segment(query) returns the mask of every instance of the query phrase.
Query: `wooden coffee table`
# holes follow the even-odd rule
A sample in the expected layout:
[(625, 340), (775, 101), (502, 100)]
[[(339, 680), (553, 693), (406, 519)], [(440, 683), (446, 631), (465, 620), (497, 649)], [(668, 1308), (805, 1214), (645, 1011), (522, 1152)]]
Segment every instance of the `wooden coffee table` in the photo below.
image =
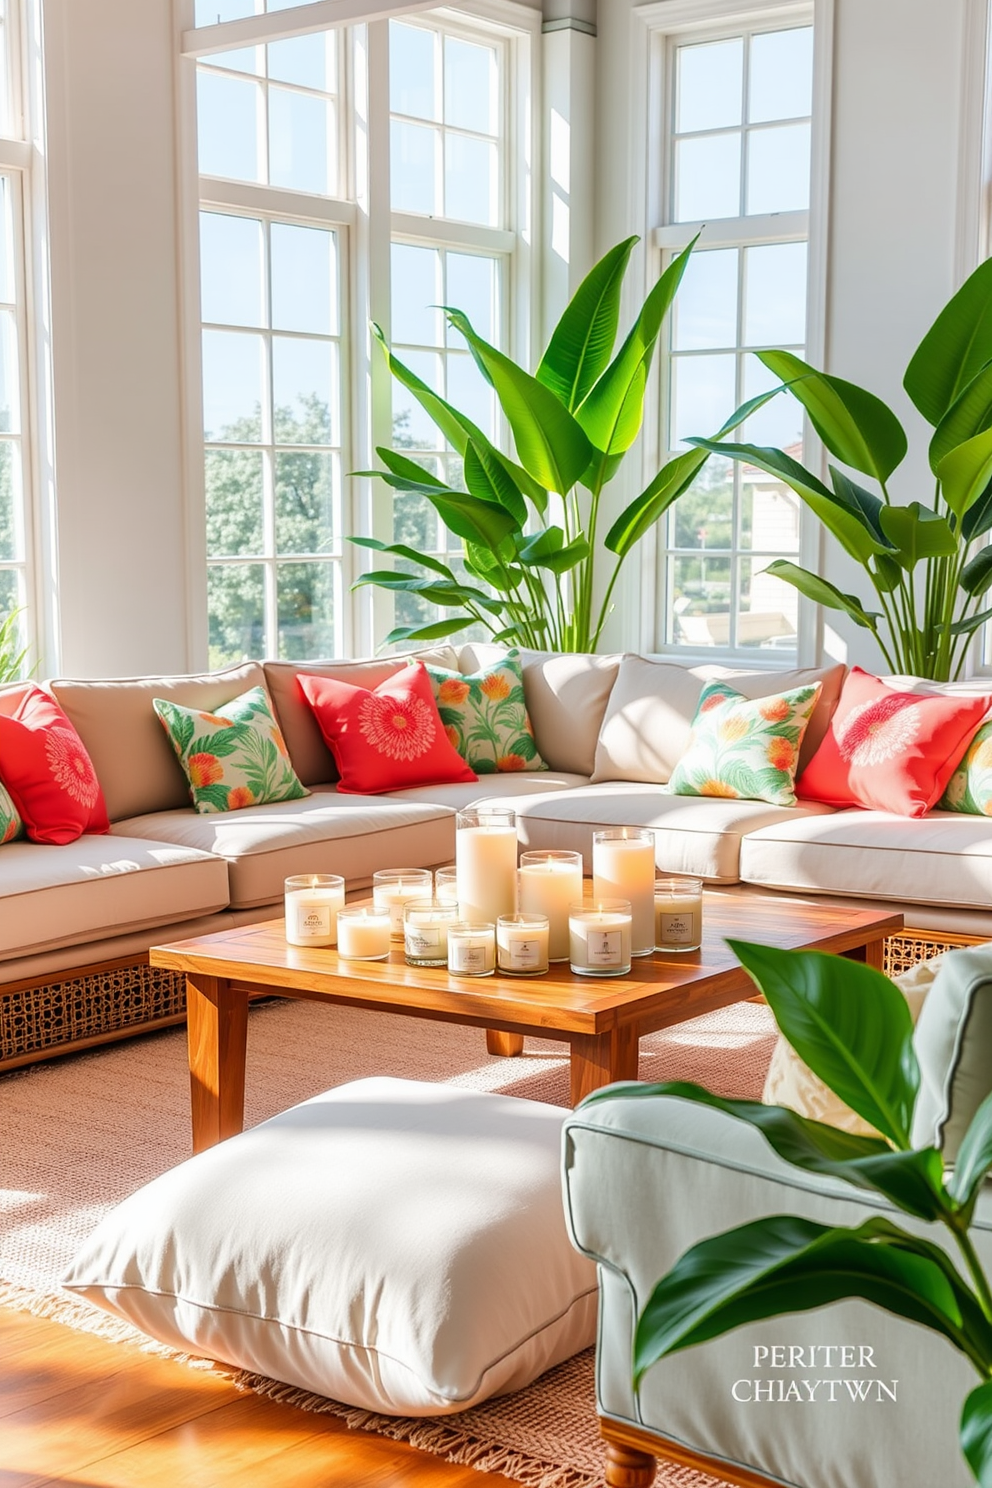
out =
[(538, 978), (500, 976), (478, 979), (451, 976), (445, 969), (407, 967), (400, 947), (384, 962), (340, 960), (335, 950), (299, 948), (286, 943), (282, 919), (155, 947), (150, 952), (150, 964), (187, 974), (193, 1149), (197, 1152), (243, 1129), (248, 1001), (260, 992), (485, 1027), (490, 1053), (519, 1053), (525, 1034), (569, 1042), (573, 1104), (606, 1082), (637, 1078), (639, 1037), (754, 995), (755, 987), (724, 942), (727, 937), (791, 948), (809, 948), (844, 954), (881, 969), (883, 938), (902, 929), (902, 917), (848, 902), (807, 899), (736, 889), (707, 891), (704, 902), (704, 940), (700, 952), (637, 958), (629, 975), (608, 980), (574, 976), (565, 963)]

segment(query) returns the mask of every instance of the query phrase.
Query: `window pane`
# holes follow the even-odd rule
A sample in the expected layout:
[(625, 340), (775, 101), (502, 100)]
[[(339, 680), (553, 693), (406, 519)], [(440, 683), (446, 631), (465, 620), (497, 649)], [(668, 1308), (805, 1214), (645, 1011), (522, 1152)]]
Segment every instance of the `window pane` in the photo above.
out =
[[(499, 326), (497, 296), (498, 288), (497, 261), (493, 258), (449, 252), (446, 256), (446, 303), (463, 311), (468, 317), (477, 333), (492, 344), (499, 343)], [(448, 345), (465, 346), (464, 340), (458, 332), (449, 327), (447, 333)]]
[(733, 544), (733, 463), (724, 457), (711, 456), (689, 488), (677, 500), (672, 509), (672, 547), (730, 550)]
[(496, 403), (494, 389), (484, 378), (469, 354), (449, 353), (447, 360), (448, 399), (461, 412), (468, 416), (491, 441), (496, 439)]
[(742, 560), (740, 566), (740, 591), (737, 621), (737, 643), (742, 647), (767, 649), (789, 653), (795, 651), (798, 614), (798, 595), (795, 588), (762, 571), (765, 563), (754, 560)]
[(325, 195), (333, 191), (335, 184), (335, 109), (328, 100), (275, 87), (269, 89), (269, 142), (270, 180), (273, 185)]
[[(413, 396), (397, 379), (392, 379), (393, 443), (398, 448), (435, 450), (443, 448), (443, 438), (436, 426)], [(403, 358), (404, 362), (432, 390), (442, 392), (440, 357), (424, 352), (406, 351)]]
[(13, 304), (15, 297), (13, 214), (10, 179), (3, 176), (0, 180), (0, 194), (2, 194), (0, 228), (0, 300)]
[(436, 160), (437, 130), (392, 120), (390, 131), (391, 204), (393, 209), (433, 215), (437, 212), (437, 165)]
[(800, 498), (785, 484), (751, 467), (745, 467), (742, 476), (741, 501), (741, 547), (780, 554), (797, 554), (799, 549)]
[(205, 322), (259, 327), (265, 325), (265, 303), (263, 273), (263, 234), (261, 221), (205, 212), (200, 216), (200, 243), (201, 315)]
[(326, 563), (302, 564), (279, 564), (277, 571), (278, 641), (279, 656), (288, 659), (300, 659), (335, 655), (334, 599), (336, 573), (333, 565)]
[(219, 67), (257, 76), (264, 76), (264, 48), (260, 46), (253, 46), (225, 52), (213, 53), (206, 59), (211, 67)]
[(20, 400), (18, 366), (17, 332), (15, 314), (13, 310), (0, 311), (0, 431), (8, 433), (20, 431)]
[[(0, 440), (0, 559), (7, 561), (23, 561), (25, 554), (23, 523), (23, 490), (20, 447), (16, 442)], [(7, 612), (0, 606), (0, 615)]]
[(253, 0), (195, 0), (194, 23), (196, 27), (206, 26), (246, 17), (256, 13), (256, 7)]
[(670, 559), (670, 642), (696, 647), (727, 646), (729, 641), (731, 578), (731, 559), (725, 556), (713, 557), (702, 550), (697, 556)]
[(679, 133), (732, 126), (742, 121), (743, 37), (723, 41), (679, 47), (677, 53), (677, 97), (675, 130)]
[(673, 448), (689, 437), (710, 437), (721, 427), (735, 407), (736, 356), (732, 355), (705, 355), (673, 358)]
[(300, 331), (318, 334), (337, 334), (338, 328), (337, 264), (335, 234), (324, 230), (273, 222), (271, 229), (272, 283), (272, 324), (275, 329)]
[(309, 451), (289, 452), (275, 455), (275, 525), (277, 554), (332, 552), (337, 526), (336, 512), (339, 468), (337, 456)]
[(230, 442), (258, 442), (262, 437), (261, 413), (263, 384), (264, 344), (260, 336), (208, 330), (203, 333), (202, 368), (205, 436), (208, 440)]
[(738, 249), (720, 249), (693, 253), (682, 279), (673, 307), (673, 350), (694, 350), (721, 347), (735, 347), (737, 339)]
[(492, 226), (497, 225), (497, 149), (495, 144), (465, 136), (445, 134), (445, 190), (444, 215), (458, 220)]
[(748, 158), (747, 215), (808, 209), (810, 184), (810, 125), (804, 124), (763, 129), (748, 133)]
[(262, 95), (260, 84), (199, 70), (197, 80), (199, 168), (201, 173), (258, 182), (263, 179), (258, 147)]
[(436, 92), (434, 32), (392, 20), (389, 27), (390, 43), (390, 109), (394, 112), (431, 120), (438, 119)]
[(755, 35), (751, 41), (748, 116), (752, 123), (810, 115), (812, 104), (813, 28), (806, 27)]
[(447, 36), (444, 42), (444, 120), (449, 125), (491, 135), (497, 133), (497, 74), (496, 53), (493, 48), (471, 43)]
[(337, 443), (332, 426), (336, 413), (336, 349), (333, 343), (273, 337), (273, 400), (276, 424), (276, 443)]
[(207, 556), (260, 555), (263, 551), (263, 458), (261, 452), (234, 450), (207, 450), (205, 456)]
[(264, 633), (263, 571), (260, 564), (211, 565), (208, 571), (209, 666), (213, 669), (245, 659), (259, 658), (265, 654)]
[(335, 32), (329, 31), (274, 42), (268, 45), (268, 74), (270, 79), (307, 86), (327, 92), (336, 92), (335, 57)]
[[(6, 616), (17, 610), (23, 611), (25, 601), (22, 576), (17, 570), (0, 570), (0, 617)], [(18, 617), (12, 642), (12, 648), (15, 654), (29, 643), (24, 624), (25, 617), (23, 613)], [(29, 659), (24, 666), (30, 666)]]
[[(782, 448), (797, 458), (801, 458), (803, 429), (803, 408), (790, 393), (780, 393), (744, 422), (736, 436), (745, 442)], [(744, 357), (744, 382), (743, 399), (747, 400), (780, 384), (780, 380), (752, 354)]]
[(712, 218), (731, 217), (740, 215), (740, 134), (734, 134), (684, 139), (677, 142), (675, 148), (675, 221), (698, 221)]
[(441, 277), (440, 254), (433, 249), (394, 242), (391, 248), (391, 338), (395, 344), (442, 345), (442, 314), (438, 308), (443, 296)]
[(744, 344), (764, 346), (797, 345), (805, 341), (807, 243), (801, 242), (752, 247), (745, 250), (745, 291)]

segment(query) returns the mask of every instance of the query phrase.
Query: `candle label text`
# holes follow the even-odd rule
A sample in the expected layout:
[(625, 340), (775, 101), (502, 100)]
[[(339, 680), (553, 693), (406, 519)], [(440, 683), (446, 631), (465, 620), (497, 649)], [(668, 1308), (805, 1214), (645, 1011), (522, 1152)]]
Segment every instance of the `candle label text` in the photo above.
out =
[(695, 942), (698, 938), (695, 929), (695, 915), (691, 912), (661, 913), (659, 916), (660, 937), (661, 944), (686, 944)]
[(297, 932), (300, 937), (326, 937), (330, 935), (332, 930), (331, 921), (331, 910), (329, 906), (319, 906), (297, 911)]
[(487, 955), (487, 948), (484, 943), (476, 945), (452, 939), (449, 943), (449, 971), (465, 973), (482, 973), (490, 969)]
[(412, 927), (408, 924), (405, 931), (406, 951), (412, 955), (423, 955), (438, 949), (441, 944), (441, 930), (436, 927)]
[(501, 948), (501, 965), (505, 968), (516, 970), (521, 969), (532, 969), (542, 964), (542, 959), (540, 951), (540, 942), (536, 939), (531, 940), (523, 939), (514, 939), (509, 946)]
[(601, 930), (589, 928), (587, 939), (587, 955), (590, 966), (613, 966), (620, 965), (622, 960), (622, 939), (620, 930)]

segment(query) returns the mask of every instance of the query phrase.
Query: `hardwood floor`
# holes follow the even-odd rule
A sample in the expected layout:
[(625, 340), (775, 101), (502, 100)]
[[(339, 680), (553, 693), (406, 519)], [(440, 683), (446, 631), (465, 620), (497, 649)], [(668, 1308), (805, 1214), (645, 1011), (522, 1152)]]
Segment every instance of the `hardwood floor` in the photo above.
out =
[(20, 1313), (0, 1309), (0, 1488), (232, 1488), (480, 1488), (511, 1488), (507, 1478), (455, 1465), (376, 1435), (350, 1430), (340, 1421), (240, 1392), (222, 1378)]

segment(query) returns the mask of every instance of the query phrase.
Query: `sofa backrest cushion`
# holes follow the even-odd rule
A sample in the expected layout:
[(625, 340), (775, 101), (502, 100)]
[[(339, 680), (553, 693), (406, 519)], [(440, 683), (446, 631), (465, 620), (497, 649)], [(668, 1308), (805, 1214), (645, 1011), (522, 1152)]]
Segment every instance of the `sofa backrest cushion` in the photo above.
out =
[(937, 1146), (946, 1162), (953, 1164), (961, 1142), (978, 1107), (992, 1090), (992, 944), (946, 952), (922, 1009), (913, 1038), (922, 1077), (914, 1114), (911, 1137), (913, 1147)]
[(291, 761), (299, 779), (306, 786), (337, 781), (339, 774), (335, 761), (322, 735), (314, 714), (297, 680), (297, 673), (333, 678), (372, 691), (407, 664), (412, 655), (430, 664), (453, 669), (457, 667), (457, 653), (453, 648), (445, 646), (399, 655), (351, 660), (337, 659), (310, 661), (265, 661), (264, 667), (265, 678)]
[(265, 685), (262, 665), (252, 662), (217, 672), (182, 676), (95, 680), (53, 679), (48, 686), (83, 740), (101, 784), (111, 822), (149, 813), (190, 806), (186, 780), (152, 705), (153, 697), (161, 697), (184, 706), (209, 711), (255, 686)]
[[(601, 724), (619, 671), (621, 658), (618, 654), (554, 653), (519, 648), (519, 654), (523, 670), (525, 702), (539, 753), (551, 770), (584, 775), (592, 774)], [(471, 673), (490, 665), (507, 649), (490, 644), (468, 644), (461, 649), (458, 665), (462, 673)]]
[(674, 662), (657, 661), (629, 653), (622, 658), (616, 683), (609, 699), (596, 750), (592, 781), (627, 780), (666, 784), (688, 744), (692, 721), (706, 682), (725, 678), (743, 697), (752, 700), (821, 683), (821, 691), (801, 744), (797, 774), (801, 773), (824, 736), (837, 702), (846, 669), (843, 664), (820, 668), (749, 672), (713, 665), (689, 668)]

